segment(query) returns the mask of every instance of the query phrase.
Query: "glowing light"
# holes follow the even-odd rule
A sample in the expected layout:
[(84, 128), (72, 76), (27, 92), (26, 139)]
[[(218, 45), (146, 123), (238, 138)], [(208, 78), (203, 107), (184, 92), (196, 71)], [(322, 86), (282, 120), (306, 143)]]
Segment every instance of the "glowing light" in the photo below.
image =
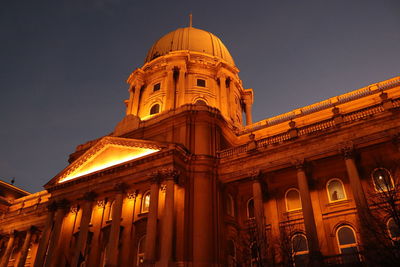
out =
[(129, 161), (135, 159), (157, 152), (160, 149), (154, 149), (138, 147), (130, 147), (112, 144), (110, 144), (105, 146), (87, 160), (59, 180), (59, 184), (94, 172)]

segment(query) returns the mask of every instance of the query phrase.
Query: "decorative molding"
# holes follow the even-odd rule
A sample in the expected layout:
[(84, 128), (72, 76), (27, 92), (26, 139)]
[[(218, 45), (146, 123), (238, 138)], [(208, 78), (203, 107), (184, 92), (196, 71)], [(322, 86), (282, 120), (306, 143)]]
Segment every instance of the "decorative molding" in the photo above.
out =
[(291, 160), (291, 164), (299, 171), (304, 171), (305, 167), (305, 163), (306, 163), (304, 158), (294, 158)]
[(130, 199), (135, 199), (136, 198), (138, 194), (137, 190), (136, 190), (132, 192), (128, 192), (127, 194), (127, 198)]
[(106, 200), (104, 199), (100, 200), (97, 200), (97, 206), (100, 208), (104, 208), (106, 204)]
[(343, 155), (345, 159), (350, 159), (354, 158), (355, 154), (355, 152), (354, 145), (352, 141), (348, 141), (350, 142), (346, 142), (339, 145), (339, 149), (340, 151)]

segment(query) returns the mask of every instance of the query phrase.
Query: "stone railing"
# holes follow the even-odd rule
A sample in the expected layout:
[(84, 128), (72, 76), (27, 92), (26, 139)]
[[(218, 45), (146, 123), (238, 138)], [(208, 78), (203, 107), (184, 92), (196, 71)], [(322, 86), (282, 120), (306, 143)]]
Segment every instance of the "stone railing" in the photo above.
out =
[[(256, 141), (256, 148), (263, 148), (273, 144), (281, 143), (294, 137), (306, 135), (333, 128), (336, 124), (334, 118), (322, 121), (295, 129), (291, 129), (297, 131), (297, 135), (291, 136), (288, 128), (288, 131), (271, 136)], [(343, 114), (343, 122), (346, 123), (353, 122), (362, 119), (364, 119), (375, 114), (383, 112), (384, 110), (383, 106), (380, 104), (358, 110), (347, 114)], [(239, 146), (231, 148), (217, 152), (219, 158), (226, 158), (235, 155), (247, 152), (249, 152), (247, 143)], [(393, 107), (396, 108), (400, 107), (400, 98), (393, 100)]]

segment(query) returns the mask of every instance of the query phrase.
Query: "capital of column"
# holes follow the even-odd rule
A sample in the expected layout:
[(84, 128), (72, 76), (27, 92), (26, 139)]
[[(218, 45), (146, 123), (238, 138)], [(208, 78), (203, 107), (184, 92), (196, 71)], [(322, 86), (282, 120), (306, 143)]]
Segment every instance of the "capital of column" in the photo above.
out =
[(128, 188), (128, 186), (124, 183), (116, 183), (115, 185), (114, 183), (113, 189), (110, 191), (113, 191), (117, 193), (125, 193)]
[(261, 175), (261, 171), (259, 170), (253, 170), (249, 172), (248, 175), (254, 183), (255, 182), (260, 182)]
[(51, 202), (51, 203), (47, 205), (47, 208), (49, 212), (53, 212), (57, 210), (57, 205), (55, 201)]
[(346, 142), (348, 143), (341, 144), (339, 150), (340, 148), (340, 151), (346, 160), (347, 159), (353, 159), (355, 155), (355, 151), (354, 146), (352, 142)]
[(292, 162), (292, 165), (296, 167), (297, 171), (304, 171), (305, 169), (305, 159), (303, 158), (299, 158), (297, 159), (292, 159), (291, 164)]
[(156, 170), (158, 171), (155, 171), (149, 174), (148, 176), (151, 183), (152, 184), (156, 184), (154, 183), (158, 184), (160, 183), (162, 179), (160, 178), (162, 178), (160, 174), (160, 171)]
[(160, 174), (161, 174), (165, 181), (166, 180), (174, 180), (176, 182), (179, 176), (179, 171), (176, 170), (172, 168), (165, 168), (167, 169), (162, 169)]
[(83, 197), (81, 198), (84, 200), (90, 202), (94, 201), (97, 196), (97, 194), (95, 192), (91, 191), (84, 193)]

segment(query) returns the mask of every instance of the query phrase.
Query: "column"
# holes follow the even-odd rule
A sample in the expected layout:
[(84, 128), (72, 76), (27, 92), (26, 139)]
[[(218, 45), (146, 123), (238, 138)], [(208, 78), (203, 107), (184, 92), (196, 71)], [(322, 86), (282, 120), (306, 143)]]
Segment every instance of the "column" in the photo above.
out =
[(14, 245), (15, 237), (17, 233), (16, 231), (12, 231), (10, 234), (6, 249), (1, 261), (0, 266), (1, 267), (7, 267), (8, 265), (9, 259), (11, 255)]
[(173, 73), (174, 73), (173, 67), (167, 67), (166, 72), (166, 78), (165, 82), (166, 86), (166, 103), (165, 110), (167, 110), (175, 108), (175, 94), (176, 94), (175, 90)]
[(43, 266), (46, 253), (48, 246), (48, 244), (53, 225), (53, 220), (57, 207), (55, 202), (54, 202), (47, 206), (48, 211), (48, 215), (46, 221), (46, 223), (40, 238), (34, 264), (35, 267), (41, 267)]
[(132, 86), (131, 84), (131, 86), (128, 91), (129, 91), (129, 98), (126, 109), (126, 115), (130, 115), (133, 114), (133, 110), (132, 109), (134, 98), (134, 94), (133, 90), (135, 89), (133, 84)]
[(57, 203), (57, 209), (55, 213), (54, 225), (51, 234), (48, 247), (47, 254), (45, 258), (45, 262), (44, 266), (47, 267), (53, 266), (56, 261), (58, 260), (55, 256), (57, 252), (58, 248), (59, 240), (60, 235), (64, 217), (68, 208), (68, 202), (65, 200), (63, 200)]
[(143, 85), (143, 82), (137, 81), (136, 80), (135, 86), (134, 99), (133, 97), (132, 114), (138, 116), (139, 116), (139, 112), (140, 98), (141, 89)]
[(82, 215), (79, 229), (80, 229), (78, 237), (76, 244), (76, 247), (74, 248), (73, 257), (71, 262), (71, 266), (73, 267), (78, 266), (80, 256), (85, 257), (85, 252), (87, 243), (87, 239), (89, 230), (89, 226), (91, 218), (92, 212), (92, 205), (94, 198), (95, 200), (96, 194), (93, 192), (87, 192), (83, 197), (84, 202), (83, 204)]
[(21, 253), (17, 263), (17, 267), (23, 267), (25, 266), (25, 262), (30, 248), (32, 235), (36, 229), (33, 225), (27, 232), (25, 238), (23, 245), (21, 249)]
[(227, 110), (228, 106), (227, 95), (226, 81), (226, 77), (224, 74), (220, 74), (218, 78), (219, 78), (220, 84), (220, 94), (221, 92), (220, 107), (221, 113), (227, 118), (229, 118), (229, 115)]
[(163, 220), (161, 238), (161, 257), (160, 261), (162, 265), (160, 266), (169, 266), (173, 260), (173, 252), (174, 222), (174, 191), (175, 183), (177, 175), (177, 172), (171, 170), (164, 174), (166, 186), (165, 205), (164, 217)]
[(151, 179), (150, 198), (150, 203), (149, 210), (147, 218), (145, 249), (144, 261), (147, 266), (152, 266), (156, 259), (156, 248), (157, 226), (158, 209), (159, 187), (159, 174), (153, 174)]
[(354, 197), (357, 209), (359, 213), (360, 214), (365, 211), (368, 207), (368, 206), (362, 186), (356, 164), (354, 158), (354, 149), (350, 146), (348, 146), (342, 149), (342, 151), (345, 159), (345, 163), (347, 172), (349, 179), (350, 184)]
[(296, 165), (297, 171), (297, 177), (301, 200), (304, 222), (308, 243), (310, 254), (310, 260), (311, 266), (319, 266), (318, 263), (320, 259), (321, 255), (320, 254), (319, 243), (316, 226), (310, 194), (308, 184), (308, 180), (304, 168), (304, 162), (298, 161)]
[(117, 184), (114, 189), (116, 192), (115, 200), (112, 212), (112, 220), (109, 239), (107, 246), (106, 261), (106, 266), (110, 267), (114, 267), (118, 265), (118, 252), (119, 244), (120, 228), (123, 200), (125, 188), (126, 186), (123, 184)]
[(178, 89), (178, 97), (177, 106), (183, 105), (185, 102), (185, 92), (186, 88), (185, 83), (186, 82), (185, 80), (187, 69), (186, 71), (186, 66), (181, 66), (179, 70)]
[(260, 255), (262, 263), (265, 259), (266, 246), (265, 241), (266, 236), (265, 233), (265, 222), (263, 202), (263, 198), (262, 187), (260, 179), (260, 174), (258, 171), (252, 174), (253, 183), (252, 187), (253, 191), (253, 196), (255, 217), (256, 223), (256, 235), (257, 233), (256, 239), (259, 243), (260, 249), (262, 255)]
[(244, 100), (245, 106), (246, 121), (246, 125), (251, 125), (252, 123), (252, 107), (251, 102), (250, 104), (248, 100)]

